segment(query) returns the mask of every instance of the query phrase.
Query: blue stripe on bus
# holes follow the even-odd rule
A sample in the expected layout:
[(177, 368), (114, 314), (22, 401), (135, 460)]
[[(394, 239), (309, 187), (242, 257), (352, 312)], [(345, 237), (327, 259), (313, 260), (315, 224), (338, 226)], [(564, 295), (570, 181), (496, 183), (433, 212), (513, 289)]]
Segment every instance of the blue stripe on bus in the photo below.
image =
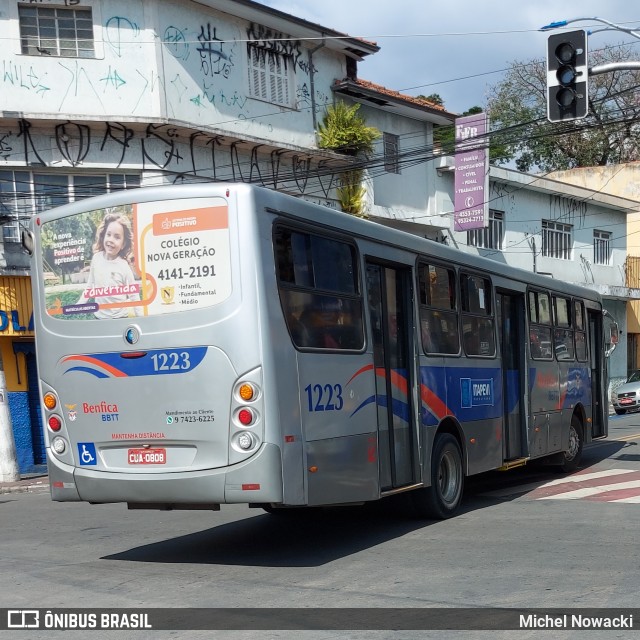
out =
[(501, 371), (500, 367), (468, 367), (464, 368), (433, 366), (422, 366), (420, 370), (420, 376), (422, 407), (421, 414), (423, 423), (429, 426), (436, 425), (447, 415), (454, 415), (463, 421), (470, 421), (499, 418), (502, 414), (503, 399)]
[(109, 378), (110, 376), (106, 373), (104, 371), (96, 370), (86, 367), (73, 367), (69, 369), (64, 373), (73, 372), (71, 371), (79, 372), (88, 373), (98, 378)]
[[(484, 368), (476, 367), (463, 368), (427, 366), (420, 368), (420, 388), (421, 404), (420, 411), (422, 423), (428, 426), (437, 425), (446, 415), (456, 415), (460, 420), (468, 421), (499, 418), (502, 414), (503, 406), (502, 373), (499, 367)], [(351, 418), (366, 406), (375, 402), (382, 407), (388, 407), (388, 396), (383, 394), (369, 396), (350, 414)], [(394, 389), (400, 391), (406, 399), (406, 370), (393, 370), (391, 378)], [(392, 414), (406, 421), (409, 419), (409, 407), (407, 402), (392, 398)], [(519, 399), (517, 393), (510, 391), (508, 397), (508, 410), (513, 411)], [(518, 371), (512, 371), (507, 374), (514, 382), (518, 375)], [(384, 376), (384, 369), (377, 369), (375, 374)], [(518, 390), (515, 384), (511, 386)]]
[[(209, 347), (203, 346), (198, 347), (186, 347), (171, 349), (160, 349), (145, 351), (138, 357), (123, 357), (120, 352), (72, 355), (64, 358), (63, 363), (72, 365), (65, 373), (76, 371), (87, 373), (100, 377), (133, 377), (183, 374), (194, 370), (203, 360)], [(92, 365), (96, 369), (85, 366)], [(98, 375), (98, 371), (103, 375)]]

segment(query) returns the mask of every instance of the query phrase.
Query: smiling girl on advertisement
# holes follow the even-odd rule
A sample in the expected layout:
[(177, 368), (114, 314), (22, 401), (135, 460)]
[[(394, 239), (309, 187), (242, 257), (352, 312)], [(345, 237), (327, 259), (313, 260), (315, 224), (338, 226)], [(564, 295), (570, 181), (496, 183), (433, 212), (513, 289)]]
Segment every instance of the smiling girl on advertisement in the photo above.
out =
[(136, 307), (119, 305), (129, 301), (138, 301), (140, 286), (136, 282), (129, 260), (132, 254), (133, 241), (132, 234), (127, 217), (116, 213), (110, 213), (105, 216), (96, 233), (96, 238), (93, 247), (94, 254), (91, 260), (89, 278), (78, 304), (82, 304), (93, 298), (100, 308), (93, 314), (99, 319), (128, 317), (132, 311), (137, 315)]

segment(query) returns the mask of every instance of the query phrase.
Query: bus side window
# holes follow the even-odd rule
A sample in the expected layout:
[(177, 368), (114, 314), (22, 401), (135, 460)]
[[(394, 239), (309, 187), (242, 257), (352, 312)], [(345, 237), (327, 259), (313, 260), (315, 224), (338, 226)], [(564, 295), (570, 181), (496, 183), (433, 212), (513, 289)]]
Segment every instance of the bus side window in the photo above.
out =
[(459, 349), (458, 311), (455, 293), (455, 270), (446, 267), (430, 264), (421, 264), (419, 270), (420, 318), (421, 340), (424, 351), (429, 354), (443, 354), (458, 355)]
[(548, 360), (553, 357), (551, 338), (551, 328), (542, 326), (532, 325), (530, 328), (530, 347), (531, 357), (535, 359), (541, 359)]
[(362, 298), (359, 287), (356, 248), (352, 243), (318, 235), (276, 226), (274, 233), (274, 243), (278, 289), (282, 310), (292, 341), (297, 348), (347, 350), (360, 350), (364, 348), (364, 329), (362, 311)]
[(310, 338), (307, 330), (305, 326), (293, 313), (289, 313), (287, 317), (287, 324), (294, 343), (303, 346), (309, 346)]
[(494, 357), (496, 353), (495, 331), (492, 304), (492, 287), (490, 279), (482, 276), (466, 274), (461, 274), (460, 282), (461, 288), (463, 343), (467, 355), (489, 357)]

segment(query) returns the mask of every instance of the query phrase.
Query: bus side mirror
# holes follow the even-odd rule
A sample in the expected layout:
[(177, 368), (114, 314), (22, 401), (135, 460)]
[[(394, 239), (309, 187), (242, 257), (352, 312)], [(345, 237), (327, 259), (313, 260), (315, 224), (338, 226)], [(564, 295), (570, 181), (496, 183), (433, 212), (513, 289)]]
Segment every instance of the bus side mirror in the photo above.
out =
[(27, 229), (22, 229), (21, 236), (21, 240), (22, 246), (25, 252), (29, 255), (33, 255), (35, 244), (35, 240), (33, 232)]
[(610, 346), (605, 352), (605, 357), (608, 359), (616, 348), (619, 342), (619, 331), (617, 323), (613, 323), (609, 329), (609, 337), (608, 341)]
[(619, 333), (617, 325), (615, 325), (610, 327), (610, 337), (609, 342), (613, 345), (617, 345), (619, 342)]

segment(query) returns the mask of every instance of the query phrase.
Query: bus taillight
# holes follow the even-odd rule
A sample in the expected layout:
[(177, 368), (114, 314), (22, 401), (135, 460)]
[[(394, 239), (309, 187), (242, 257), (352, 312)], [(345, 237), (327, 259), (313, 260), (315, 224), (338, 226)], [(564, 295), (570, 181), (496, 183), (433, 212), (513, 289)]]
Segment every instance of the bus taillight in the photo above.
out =
[(244, 383), (239, 387), (238, 393), (241, 399), (248, 402), (254, 399), (256, 393), (254, 387), (248, 383)]
[(49, 417), (48, 421), (48, 425), (49, 427), (52, 431), (56, 432), (60, 431), (60, 430), (62, 426), (62, 421), (58, 416), (54, 415), (53, 415)]
[(238, 420), (243, 426), (247, 426), (251, 425), (254, 420), (254, 416), (253, 412), (249, 409), (245, 408), (240, 410), (237, 415)]
[(53, 410), (57, 405), (57, 400), (54, 394), (50, 393), (46, 393), (43, 398), (43, 400), (45, 407), (49, 410)]
[(254, 442), (253, 438), (250, 434), (245, 432), (241, 434), (237, 437), (237, 443), (240, 448), (245, 451), (250, 449), (254, 446)]

